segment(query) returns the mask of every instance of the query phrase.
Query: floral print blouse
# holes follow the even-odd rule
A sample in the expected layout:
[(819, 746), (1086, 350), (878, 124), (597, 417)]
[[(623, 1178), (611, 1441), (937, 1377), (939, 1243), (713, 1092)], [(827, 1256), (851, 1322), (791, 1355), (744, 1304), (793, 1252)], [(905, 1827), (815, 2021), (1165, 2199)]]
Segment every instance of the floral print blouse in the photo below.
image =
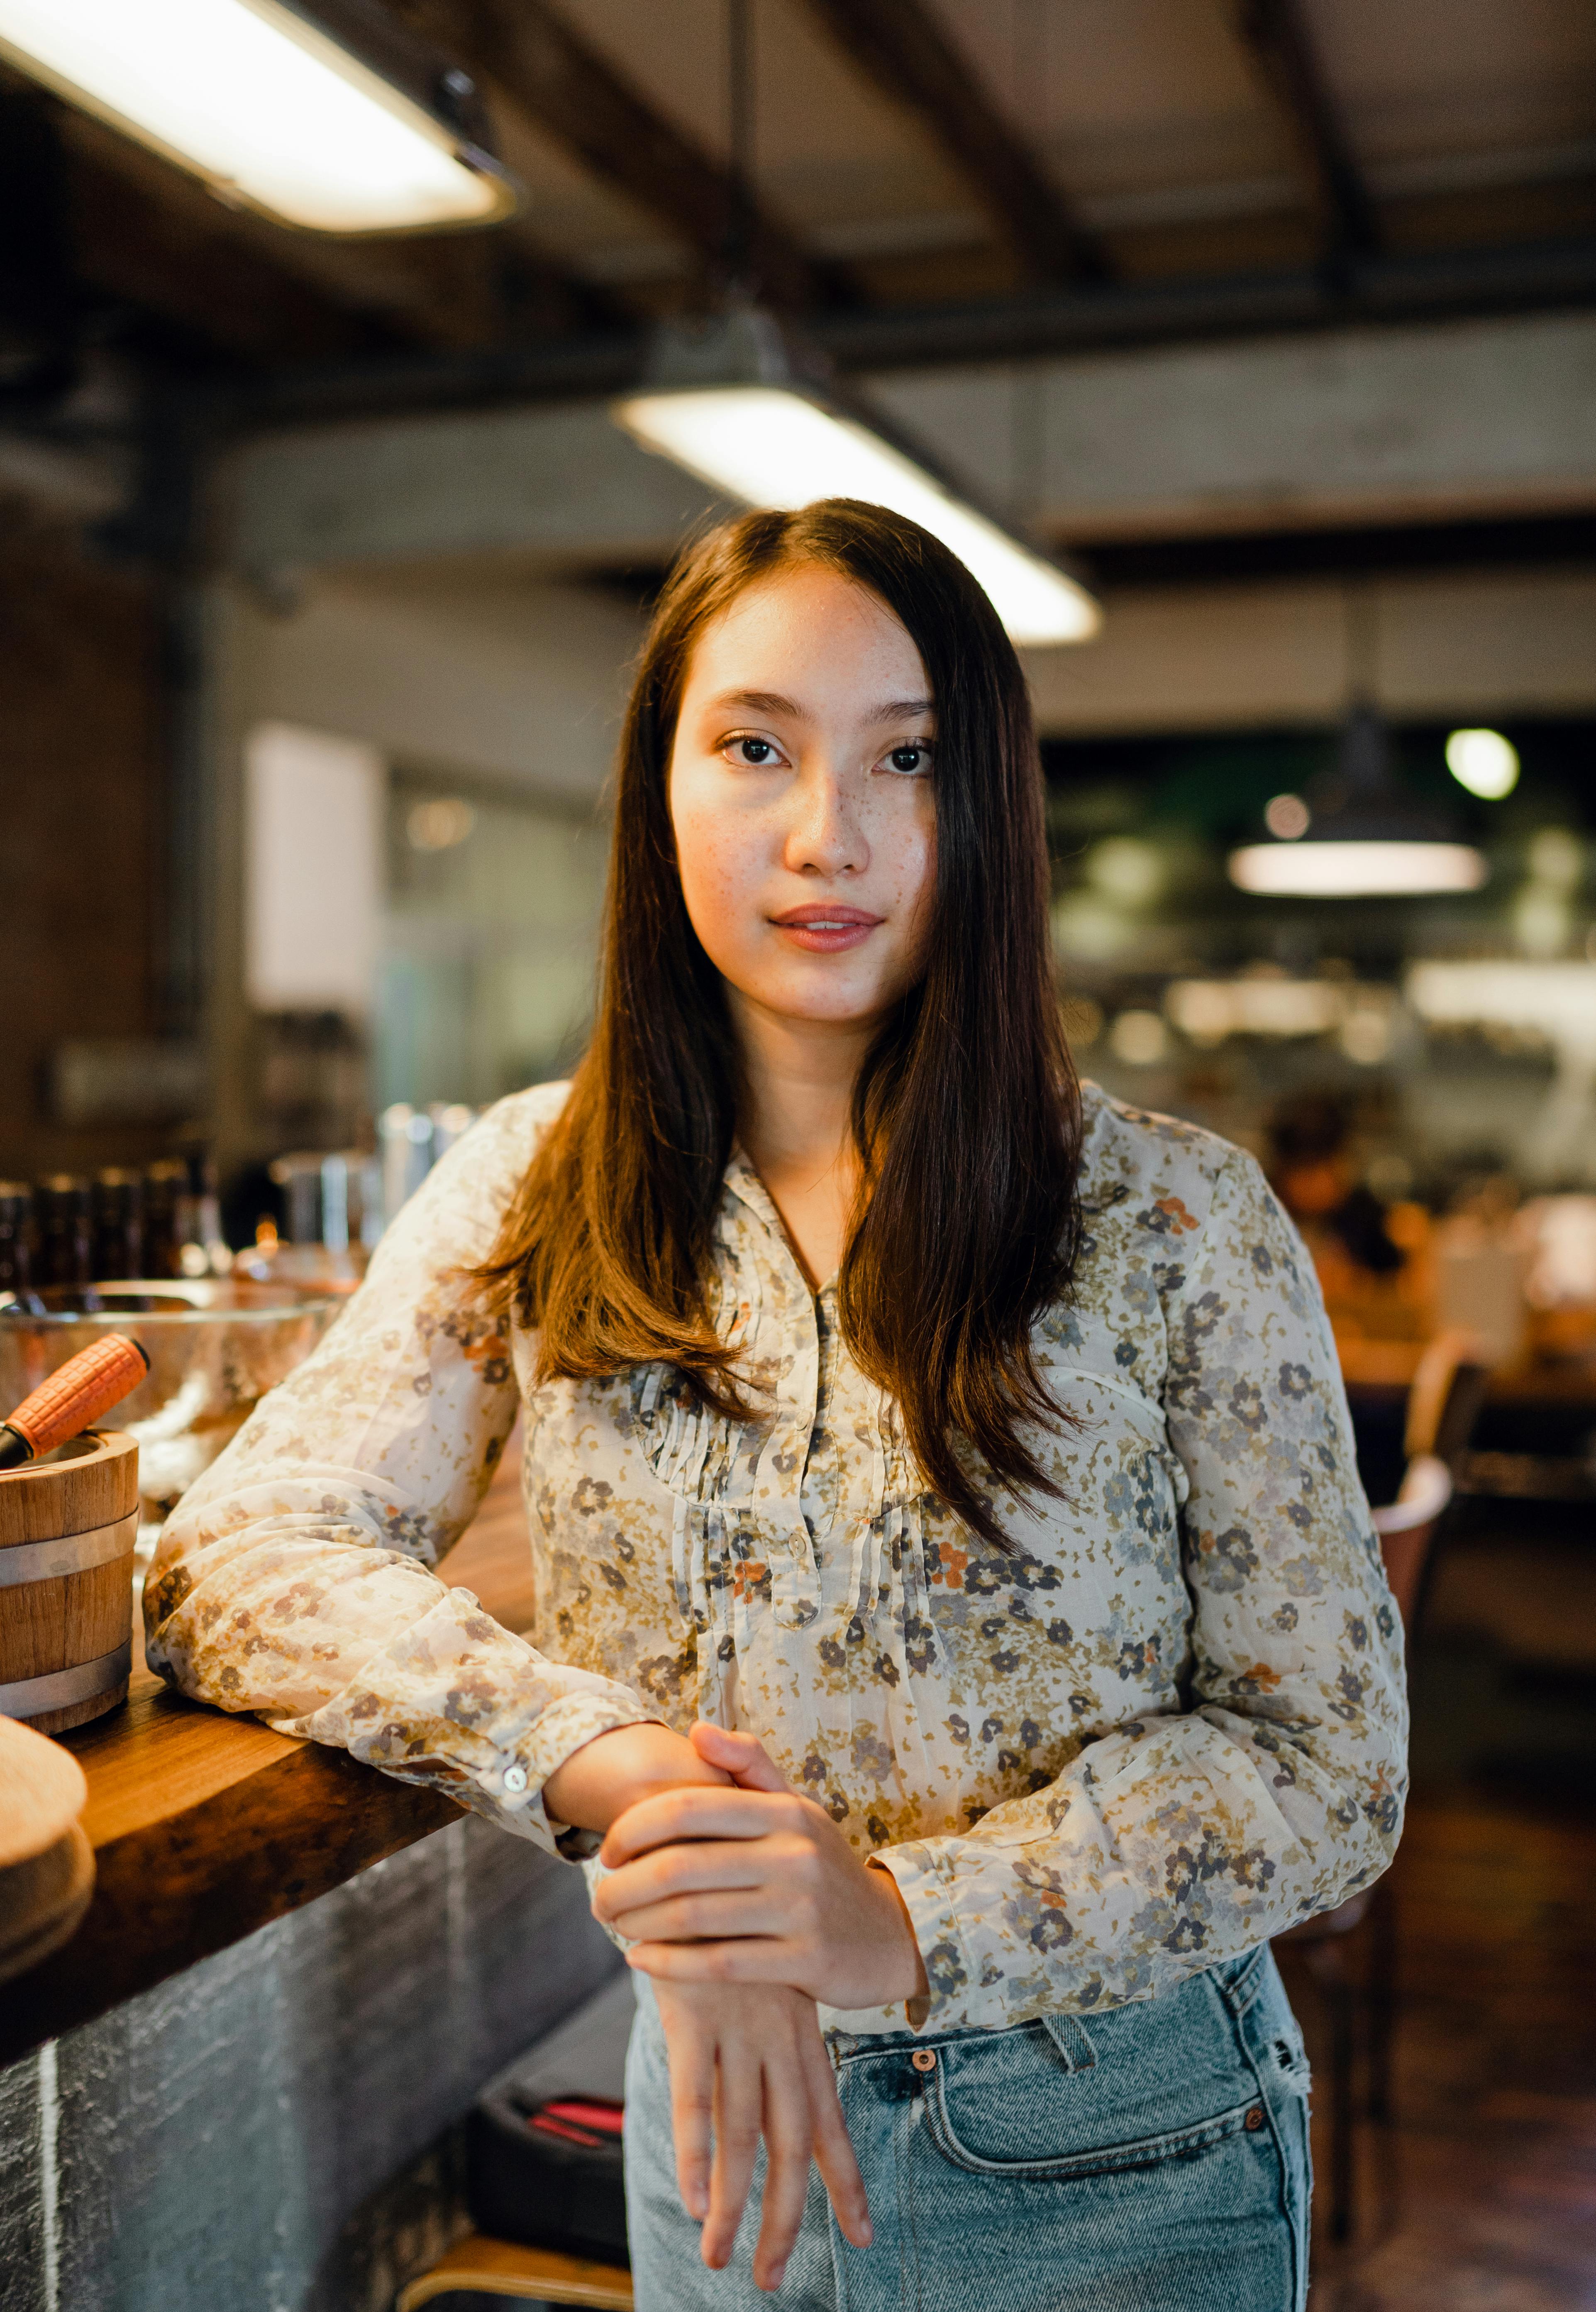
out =
[[(1135, 1111), (1086, 1086), (1083, 1248), (1071, 1295), (1038, 1326), (1038, 1358), (1067, 1419), (1040, 1446), (1060, 1492), (1006, 1507), (1010, 1554), (987, 1547), (920, 1487), (890, 1400), (856, 1368), (839, 1327), (834, 1286), (811, 1292), (756, 1173), (735, 1154), (723, 1184), (712, 1277), (719, 1325), (763, 1391), (761, 1417), (740, 1425), (703, 1411), (668, 1367), (641, 1366), (602, 1383), (535, 1382), (536, 1340), (485, 1313), (459, 1272), (485, 1255), (510, 1192), (565, 1092), (553, 1085), (501, 1102), (438, 1167), (380, 1242), (366, 1282), (308, 1362), (267, 1397), (170, 1519), (145, 1592), (150, 1661), (188, 1695), (347, 1750), (397, 1777), (440, 1787), (509, 1830), (579, 1856), (597, 1843), (549, 1822), (543, 1782), (580, 1744), (624, 1722), (708, 1719), (754, 1732), (788, 1777), (896, 1878), (932, 1985), (925, 2027), (989, 2027), (1148, 1997), (1342, 1900), (1387, 1866), (1402, 1818), (1406, 1721), (1400, 1628), (1361, 1488), (1333, 1344), (1306, 1253), (1249, 1156), (1185, 1124)], [(519, 1411), (537, 1600), (530, 1639), (509, 1633), (438, 1572), (488, 1484)], [(835, 2029), (903, 2028), (903, 2007), (822, 2019)]]

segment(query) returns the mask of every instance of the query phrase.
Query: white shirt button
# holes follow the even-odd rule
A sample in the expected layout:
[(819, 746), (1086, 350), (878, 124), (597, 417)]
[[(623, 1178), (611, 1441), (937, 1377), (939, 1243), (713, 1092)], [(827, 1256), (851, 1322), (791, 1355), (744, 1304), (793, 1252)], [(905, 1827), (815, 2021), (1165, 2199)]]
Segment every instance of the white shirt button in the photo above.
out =
[(518, 1794), (525, 1791), (528, 1782), (528, 1772), (524, 1766), (514, 1765), (505, 1770), (502, 1776), (502, 1784), (506, 1791)]

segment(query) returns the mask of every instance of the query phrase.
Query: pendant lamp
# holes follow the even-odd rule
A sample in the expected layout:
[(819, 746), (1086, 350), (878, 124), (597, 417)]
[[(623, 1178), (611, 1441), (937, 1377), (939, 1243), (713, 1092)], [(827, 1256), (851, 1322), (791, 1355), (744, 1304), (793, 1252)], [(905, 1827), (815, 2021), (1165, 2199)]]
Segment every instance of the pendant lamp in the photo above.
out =
[(204, 181), (221, 198), (298, 228), (344, 234), (370, 234), (486, 223), (514, 210), (515, 189), (485, 149), (484, 118), (472, 80), (388, 17), (355, 0), (318, 0), (308, 8), (283, 0), (0, 0), (0, 58)]
[(645, 448), (671, 459), (719, 492), (754, 506), (796, 509), (824, 496), (851, 497), (884, 505), (919, 522), (947, 545), (981, 584), (1016, 644), (1046, 644), (1084, 641), (1102, 623), (1096, 603), (1077, 579), (971, 502), (925, 454), (840, 384), (820, 354), (751, 299), (733, 298), (704, 323), (667, 324), (658, 330), (640, 390), (611, 405), (616, 422)]
[(825, 356), (761, 303), (754, 276), (752, 182), (756, 140), (753, 12), (747, 0), (727, 0), (728, 117), (730, 149), (722, 296), (706, 320), (661, 326), (639, 389), (611, 405), (615, 422), (646, 449), (674, 460), (717, 492), (751, 506), (793, 510), (825, 497), (850, 497), (878, 504), (912, 519), (944, 541), (982, 585), (1013, 641), (1032, 645), (1084, 642), (1101, 626), (1099, 608), (1079, 579), (972, 500), (932, 458), (839, 381)]
[(1478, 850), (1458, 840), (1450, 822), (1405, 799), (1391, 778), (1386, 726), (1372, 705), (1355, 705), (1343, 728), (1335, 783), (1339, 796), (1333, 810), (1313, 818), (1301, 836), (1243, 846), (1230, 855), (1230, 878), (1240, 889), (1257, 895), (1313, 898), (1393, 897), (1473, 890), (1487, 880), (1487, 863)]
[(1488, 865), (1480, 852), (1461, 840), (1452, 821), (1405, 795), (1392, 773), (1389, 730), (1376, 705), (1379, 598), (1371, 585), (1348, 588), (1344, 599), (1350, 696), (1326, 806), (1269, 816), (1276, 840), (1243, 845), (1227, 862), (1231, 880), (1240, 889), (1260, 896), (1317, 898), (1402, 897), (1473, 890), (1486, 881)]

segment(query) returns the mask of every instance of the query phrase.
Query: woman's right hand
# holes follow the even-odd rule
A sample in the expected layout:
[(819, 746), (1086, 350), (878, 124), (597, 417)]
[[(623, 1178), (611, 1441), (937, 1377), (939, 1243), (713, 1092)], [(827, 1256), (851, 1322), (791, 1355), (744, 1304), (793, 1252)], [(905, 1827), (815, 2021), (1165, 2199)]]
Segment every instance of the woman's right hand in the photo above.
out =
[(858, 2248), (869, 2246), (871, 2231), (865, 2191), (842, 2113), (833, 2066), (821, 2034), (814, 2000), (782, 1985), (657, 1983), (653, 1986), (667, 2045), (677, 2178), (684, 2206), (702, 2225), (702, 2253), (705, 2264), (718, 2270), (728, 2264), (749, 2191), (761, 2135), (766, 2144), (767, 2171), (753, 2276), (762, 2290), (778, 2290), (800, 2226), (813, 2155), (844, 2237)]

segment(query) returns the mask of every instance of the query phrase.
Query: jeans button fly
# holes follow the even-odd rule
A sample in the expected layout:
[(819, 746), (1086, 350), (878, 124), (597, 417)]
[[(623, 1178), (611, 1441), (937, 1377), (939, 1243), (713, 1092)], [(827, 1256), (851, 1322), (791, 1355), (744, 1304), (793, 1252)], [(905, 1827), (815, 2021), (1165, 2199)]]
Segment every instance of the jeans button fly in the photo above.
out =
[(936, 2068), (937, 2059), (935, 2051), (922, 2049), (914, 2051), (911, 2057), (911, 2065), (918, 2071), (923, 2073), (930, 2071)]

